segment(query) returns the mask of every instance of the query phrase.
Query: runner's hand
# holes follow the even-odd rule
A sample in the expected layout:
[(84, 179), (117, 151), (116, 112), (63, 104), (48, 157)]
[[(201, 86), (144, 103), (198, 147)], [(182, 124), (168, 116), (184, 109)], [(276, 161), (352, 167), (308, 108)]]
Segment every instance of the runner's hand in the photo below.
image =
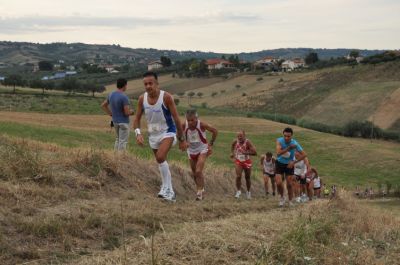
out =
[(188, 147), (188, 143), (185, 141), (181, 141), (183, 142), (179, 142), (179, 149), (182, 151), (186, 151)]
[(294, 162), (292, 161), (290, 161), (287, 167), (289, 168), (293, 168), (294, 166)]
[(140, 134), (136, 136), (136, 141), (138, 145), (143, 146), (144, 144), (144, 140), (143, 135)]
[(211, 155), (213, 151), (212, 152), (212, 147), (209, 143), (208, 145), (208, 148), (207, 157)]

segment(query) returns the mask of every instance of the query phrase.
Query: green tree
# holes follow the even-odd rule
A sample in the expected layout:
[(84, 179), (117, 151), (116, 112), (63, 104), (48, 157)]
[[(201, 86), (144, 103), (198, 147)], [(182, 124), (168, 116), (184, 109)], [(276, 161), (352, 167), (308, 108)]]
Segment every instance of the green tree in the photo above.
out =
[(356, 58), (360, 56), (360, 54), (358, 50), (352, 50), (349, 55), (350, 57), (355, 59)]
[(164, 67), (168, 67), (172, 65), (171, 59), (165, 56), (161, 56), (160, 59), (161, 62)]
[(310, 52), (305, 58), (305, 63), (309, 65), (313, 64), (319, 61), (318, 54), (315, 52)]
[(42, 71), (52, 71), (53, 69), (53, 64), (51, 62), (47, 61), (39, 61), (38, 66), (39, 66), (39, 70)]
[(203, 93), (202, 92), (198, 92), (197, 95), (197, 96), (201, 98), (203, 95)]
[(68, 92), (68, 94), (70, 94), (74, 91), (78, 91), (82, 89), (81, 84), (80, 82), (73, 78), (67, 78), (63, 80), (60, 85), (60, 89), (64, 91)]
[(22, 86), (22, 88), (25, 84), (25, 82), (22, 77), (23, 76), (21, 76), (17, 74), (12, 74), (5, 78), (4, 82), (3, 82), (5, 86), (13, 86), (13, 93), (17, 92), (16, 91), (16, 86)]

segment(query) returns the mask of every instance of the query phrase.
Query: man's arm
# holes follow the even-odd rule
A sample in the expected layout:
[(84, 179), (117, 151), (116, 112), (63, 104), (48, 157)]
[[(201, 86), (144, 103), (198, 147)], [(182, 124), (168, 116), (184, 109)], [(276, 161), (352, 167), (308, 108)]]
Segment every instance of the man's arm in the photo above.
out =
[(177, 131), (177, 137), (179, 141), (179, 146), (182, 151), (187, 149), (187, 144), (185, 139), (184, 138), (182, 127), (182, 123), (179, 117), (179, 116), (175, 103), (174, 103), (172, 95), (168, 93), (164, 93), (164, 103), (171, 113), (173, 119), (175, 123)]
[(212, 147), (216, 139), (218, 134), (218, 130), (210, 125), (206, 123), (200, 122), (200, 127), (211, 132), (212, 133), (212, 137), (210, 141), (210, 144)]
[(256, 149), (253, 144), (252, 144), (250, 140), (248, 140), (247, 143), (249, 150), (246, 154), (252, 156), (256, 156), (257, 154)]
[(123, 109), (125, 117), (126, 116), (130, 116), (134, 114), (134, 111), (129, 108), (129, 105), (124, 105), (124, 109)]
[(230, 157), (233, 158), (234, 158), (234, 151), (237, 141), (238, 140), (234, 140), (231, 145), (231, 153)]
[(143, 112), (143, 96), (140, 96), (138, 102), (136, 115), (133, 123), (133, 127), (136, 135), (136, 140), (139, 145), (143, 145), (144, 143), (144, 139), (142, 133), (141, 135), (140, 127), (140, 123)]
[(101, 107), (105, 113), (106, 113), (110, 116), (112, 116), (112, 113), (108, 107), (109, 104), (107, 98), (101, 105)]
[(279, 141), (277, 139), (276, 144), (276, 151), (277, 155), (281, 155), (291, 150), (293, 147), (292, 145), (288, 146), (289, 147), (283, 149)]

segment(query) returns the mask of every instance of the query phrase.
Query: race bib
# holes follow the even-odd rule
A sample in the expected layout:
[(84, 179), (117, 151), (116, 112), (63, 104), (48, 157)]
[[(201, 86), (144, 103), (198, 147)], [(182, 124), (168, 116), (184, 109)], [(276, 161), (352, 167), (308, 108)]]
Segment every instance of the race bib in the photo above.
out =
[(237, 157), (239, 161), (243, 162), (247, 160), (246, 157), (246, 155), (240, 154), (238, 154)]
[(151, 133), (160, 132), (161, 130), (161, 125), (159, 123), (155, 123), (153, 124), (149, 124), (148, 127), (148, 132)]
[(193, 132), (195, 133), (188, 132), (188, 139), (190, 143), (196, 143), (201, 142), (199, 135), (197, 131)]
[(281, 156), (285, 158), (290, 158), (290, 152), (287, 152), (281, 155)]

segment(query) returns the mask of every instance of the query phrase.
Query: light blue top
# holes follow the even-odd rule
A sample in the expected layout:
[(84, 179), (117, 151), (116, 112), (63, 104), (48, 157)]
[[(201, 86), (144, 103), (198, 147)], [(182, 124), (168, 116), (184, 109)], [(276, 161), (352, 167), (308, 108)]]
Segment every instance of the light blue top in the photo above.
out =
[(289, 162), (294, 160), (295, 156), (295, 152), (296, 150), (300, 152), (304, 149), (300, 146), (300, 144), (294, 139), (290, 139), (292, 140), (288, 143), (285, 142), (284, 137), (281, 137), (276, 140), (281, 144), (282, 149), (286, 149), (288, 146), (292, 145), (296, 145), (296, 148), (292, 149), (289, 151), (281, 155), (278, 155), (277, 157), (277, 161), (284, 164), (289, 164)]
[(110, 107), (112, 114), (112, 119), (114, 123), (129, 123), (129, 116), (124, 115), (124, 106), (129, 105), (129, 100), (127, 96), (122, 92), (118, 91), (114, 91), (108, 95), (107, 101)]

